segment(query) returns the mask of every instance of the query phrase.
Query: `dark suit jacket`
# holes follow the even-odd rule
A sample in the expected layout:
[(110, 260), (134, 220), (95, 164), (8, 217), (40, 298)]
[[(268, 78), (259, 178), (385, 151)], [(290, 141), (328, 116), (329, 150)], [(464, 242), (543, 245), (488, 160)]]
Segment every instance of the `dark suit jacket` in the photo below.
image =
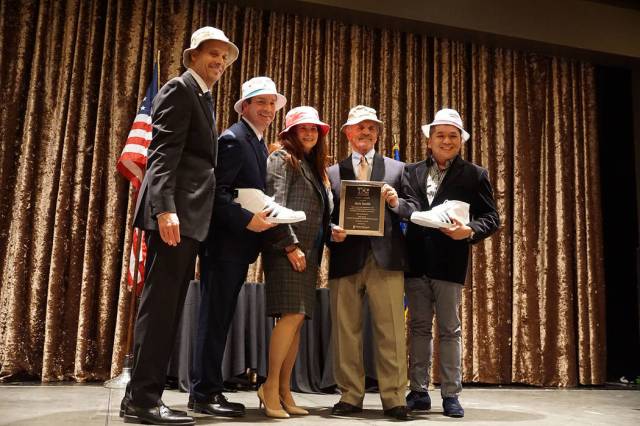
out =
[(433, 160), (429, 159), (421, 162), (407, 165), (409, 184), (418, 195), (421, 205), (420, 211), (425, 211), (448, 200), (464, 201), (470, 204), (470, 226), (474, 232), (473, 240), (454, 240), (437, 229), (418, 226), (412, 223), (408, 226), (406, 238), (409, 255), (410, 270), (406, 276), (420, 276), (425, 275), (431, 278), (464, 284), (467, 272), (470, 243), (475, 243), (487, 237), (497, 230), (500, 223), (487, 170), (464, 160), (459, 156), (454, 159), (431, 204), (429, 204), (426, 194), (427, 167)]
[(219, 150), (218, 157), (218, 166), (216, 170), (217, 186), (215, 192), (215, 200), (211, 230), (204, 247), (209, 255), (218, 260), (242, 263), (251, 263), (256, 260), (261, 246), (261, 234), (245, 229), (254, 215), (233, 201), (235, 197), (234, 191), (238, 188), (255, 188), (266, 192), (266, 164), (268, 153), (265, 144), (259, 141), (251, 128), (245, 121), (241, 120), (230, 127), (221, 134), (218, 143)]
[[(329, 241), (328, 245), (331, 251), (329, 274), (330, 279), (351, 275), (360, 271), (364, 267), (370, 248), (378, 265), (384, 269), (402, 271), (407, 269), (406, 247), (400, 225), (401, 218), (405, 219), (410, 217), (411, 213), (417, 208), (418, 202), (404, 176), (404, 163), (382, 156), (375, 152), (370, 181), (383, 181), (395, 188), (399, 197), (399, 214), (394, 213), (386, 204), (385, 210), (384, 229), (384, 237), (373, 237), (348, 235), (344, 241), (340, 243)], [(339, 224), (341, 180), (356, 180), (351, 155), (344, 160), (330, 167), (328, 172), (335, 204), (332, 216), (332, 223)]]
[(196, 81), (188, 71), (175, 78), (165, 84), (154, 99), (152, 119), (153, 123), (152, 140), (150, 144), (147, 168), (136, 207), (135, 220), (136, 226), (148, 230), (158, 230), (156, 215), (167, 211), (177, 213), (180, 224), (180, 234), (201, 241), (207, 236), (213, 204), (213, 193), (215, 186), (215, 170), (217, 151), (217, 136), (215, 121)]

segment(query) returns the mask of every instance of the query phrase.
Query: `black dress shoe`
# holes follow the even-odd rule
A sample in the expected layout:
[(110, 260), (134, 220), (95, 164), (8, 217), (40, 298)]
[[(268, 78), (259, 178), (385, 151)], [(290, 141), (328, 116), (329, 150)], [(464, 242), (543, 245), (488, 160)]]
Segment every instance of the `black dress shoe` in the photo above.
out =
[(188, 407), (197, 413), (229, 417), (239, 417), (245, 415), (245, 408), (244, 404), (229, 402), (222, 393), (217, 393), (211, 395), (208, 401), (201, 402), (190, 399)]
[(449, 417), (460, 418), (464, 417), (464, 410), (459, 402), (458, 397), (454, 396), (455, 397), (443, 397), (443, 414)]
[(124, 415), (124, 413), (129, 402), (129, 400), (127, 396), (126, 397), (126, 393), (121, 402), (119, 414), (119, 418), (120, 416), (122, 418)]
[(406, 400), (407, 406), (410, 410), (421, 411), (426, 411), (431, 409), (431, 400), (428, 392), (416, 391), (411, 390), (409, 394), (406, 396)]
[(178, 425), (191, 426), (196, 424), (193, 418), (187, 415), (177, 415), (164, 404), (158, 406), (147, 408), (137, 407), (127, 400), (123, 416), (125, 423), (138, 423), (158, 425)]
[(410, 414), (410, 409), (406, 406), (397, 406), (390, 409), (384, 411), (384, 415), (388, 417), (392, 417), (398, 420), (406, 421), (414, 419)]
[[(187, 416), (187, 412), (186, 411), (178, 410), (171, 409), (171, 408), (167, 406), (161, 401), (161, 405), (160, 406), (167, 410), (171, 415), (176, 416)], [(127, 404), (129, 403), (129, 400), (126, 395), (122, 400), (119, 413), (119, 417), (123, 418), (126, 408)]]
[[(210, 395), (209, 400), (209, 402), (216, 403), (216, 401), (220, 399), (221, 396), (225, 402), (231, 406), (235, 407), (239, 410), (245, 410), (245, 406), (244, 405), (240, 403), (236, 403), (228, 401), (224, 395), (220, 393), (221, 394), (214, 394)], [(191, 394), (188, 400), (187, 408), (190, 410), (193, 410), (195, 401), (194, 397)]]
[(356, 413), (361, 413), (363, 408), (341, 401), (340, 401), (334, 405), (332, 409), (332, 415), (336, 415), (341, 416), (348, 415)]

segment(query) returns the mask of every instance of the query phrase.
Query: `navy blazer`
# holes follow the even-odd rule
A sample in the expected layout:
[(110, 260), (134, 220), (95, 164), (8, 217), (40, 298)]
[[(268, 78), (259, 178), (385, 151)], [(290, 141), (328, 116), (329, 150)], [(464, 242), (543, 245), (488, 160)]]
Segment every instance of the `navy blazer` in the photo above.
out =
[(252, 263), (257, 259), (262, 242), (262, 234), (250, 231), (246, 228), (254, 215), (234, 201), (236, 188), (255, 188), (266, 192), (266, 165), (268, 154), (265, 144), (257, 139), (256, 135), (249, 125), (242, 119), (222, 133), (218, 141), (218, 166), (216, 170), (217, 185), (215, 192), (215, 199), (210, 233), (203, 247), (213, 259), (243, 263)]
[[(382, 156), (376, 152), (374, 156), (370, 181), (382, 181), (394, 187), (399, 197), (399, 214), (394, 213), (385, 203), (384, 237), (373, 237), (350, 235), (341, 243), (329, 241), (330, 255), (329, 278), (333, 279), (354, 274), (363, 269), (370, 249), (377, 263), (381, 268), (388, 270), (403, 271), (408, 268), (405, 241), (400, 225), (401, 218), (406, 220), (418, 206), (418, 202), (411, 188), (407, 183), (404, 169), (404, 163)], [(332, 189), (334, 204), (332, 215), (332, 223), (339, 224), (341, 180), (356, 180), (351, 155), (344, 160), (328, 168), (328, 173)]]
[(434, 206), (441, 204), (446, 200), (456, 200), (470, 203), (470, 221), (467, 225), (473, 229), (474, 235), (471, 240), (454, 240), (437, 229), (424, 227), (410, 223), (407, 230), (406, 240), (408, 249), (410, 270), (406, 275), (414, 277), (425, 275), (431, 278), (464, 284), (467, 272), (469, 253), (469, 245), (486, 238), (497, 230), (500, 223), (487, 170), (457, 156), (452, 162), (449, 169), (439, 187), (431, 205), (426, 195), (427, 168), (433, 160), (429, 159), (421, 162), (407, 165), (409, 183), (419, 198), (421, 211), (429, 210)]
[(215, 183), (215, 170), (217, 151), (217, 135), (214, 118), (211, 114), (197, 82), (188, 71), (175, 78), (165, 84), (154, 99), (152, 117), (153, 127), (146, 171), (137, 202), (134, 222), (136, 226), (148, 230), (158, 230), (156, 215), (165, 212), (175, 212), (180, 222), (180, 234), (201, 241), (207, 236), (213, 207)]

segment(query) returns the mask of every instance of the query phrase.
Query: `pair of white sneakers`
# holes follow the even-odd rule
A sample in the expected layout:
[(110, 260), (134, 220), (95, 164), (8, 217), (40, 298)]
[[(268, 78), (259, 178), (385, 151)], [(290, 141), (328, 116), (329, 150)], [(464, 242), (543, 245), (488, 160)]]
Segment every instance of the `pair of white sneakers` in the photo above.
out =
[(411, 222), (424, 227), (439, 228), (450, 228), (455, 227), (454, 218), (464, 224), (468, 224), (470, 220), (469, 213), (469, 204), (465, 202), (454, 200), (446, 200), (445, 202), (439, 205), (435, 206), (429, 211), (413, 212), (410, 218)]
[(252, 188), (240, 188), (236, 190), (238, 196), (233, 200), (240, 204), (245, 209), (253, 213), (257, 213), (264, 210), (269, 210), (270, 212), (266, 219), (269, 223), (284, 224), (300, 222), (306, 220), (306, 215), (304, 211), (295, 211), (280, 205), (273, 198), (268, 196), (258, 189)]
[[(237, 197), (233, 200), (238, 203), (245, 209), (253, 213), (257, 213), (264, 210), (269, 210), (270, 212), (266, 219), (268, 222), (280, 224), (294, 223), (306, 220), (306, 214), (302, 211), (295, 211), (280, 205), (273, 198), (268, 196), (258, 189), (252, 188), (239, 188), (237, 191)], [(450, 228), (455, 227), (454, 218), (464, 224), (469, 223), (469, 204), (461, 201), (453, 200), (446, 200), (445, 202), (434, 207), (430, 211), (416, 212), (412, 213), (410, 220), (414, 223), (424, 227), (439, 228)]]

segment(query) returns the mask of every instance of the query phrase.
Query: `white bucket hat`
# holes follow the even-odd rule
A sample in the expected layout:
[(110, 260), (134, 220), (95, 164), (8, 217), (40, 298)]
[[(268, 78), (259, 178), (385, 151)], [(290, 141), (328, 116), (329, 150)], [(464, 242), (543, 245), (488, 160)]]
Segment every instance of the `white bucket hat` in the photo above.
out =
[(225, 66), (228, 66), (236, 60), (239, 54), (239, 50), (236, 45), (231, 42), (224, 33), (225, 32), (213, 27), (208, 26), (197, 29), (192, 35), (191, 38), (190, 48), (183, 50), (183, 64), (187, 69), (191, 64), (191, 57), (190, 53), (198, 47), (203, 42), (209, 40), (218, 40), (228, 45), (228, 53)]
[(342, 125), (341, 130), (344, 130), (345, 127), (359, 123), (366, 120), (370, 120), (376, 122), (380, 125), (384, 123), (378, 119), (377, 114), (375, 109), (362, 105), (358, 105), (350, 109), (347, 122)]
[(265, 95), (275, 95), (277, 99), (276, 102), (276, 111), (285, 106), (287, 101), (286, 97), (278, 93), (274, 82), (268, 77), (261, 76), (263, 77), (255, 77), (243, 83), (242, 88), (242, 97), (234, 104), (234, 109), (238, 114), (242, 114), (242, 105), (243, 101), (256, 96)]
[(470, 137), (470, 134), (464, 130), (462, 120), (459, 114), (456, 110), (446, 108), (442, 109), (436, 113), (434, 121), (430, 124), (426, 124), (421, 127), (423, 132), (427, 138), (429, 137), (430, 127), (434, 125), (451, 125), (457, 128), (461, 131), (463, 141), (467, 141)]

